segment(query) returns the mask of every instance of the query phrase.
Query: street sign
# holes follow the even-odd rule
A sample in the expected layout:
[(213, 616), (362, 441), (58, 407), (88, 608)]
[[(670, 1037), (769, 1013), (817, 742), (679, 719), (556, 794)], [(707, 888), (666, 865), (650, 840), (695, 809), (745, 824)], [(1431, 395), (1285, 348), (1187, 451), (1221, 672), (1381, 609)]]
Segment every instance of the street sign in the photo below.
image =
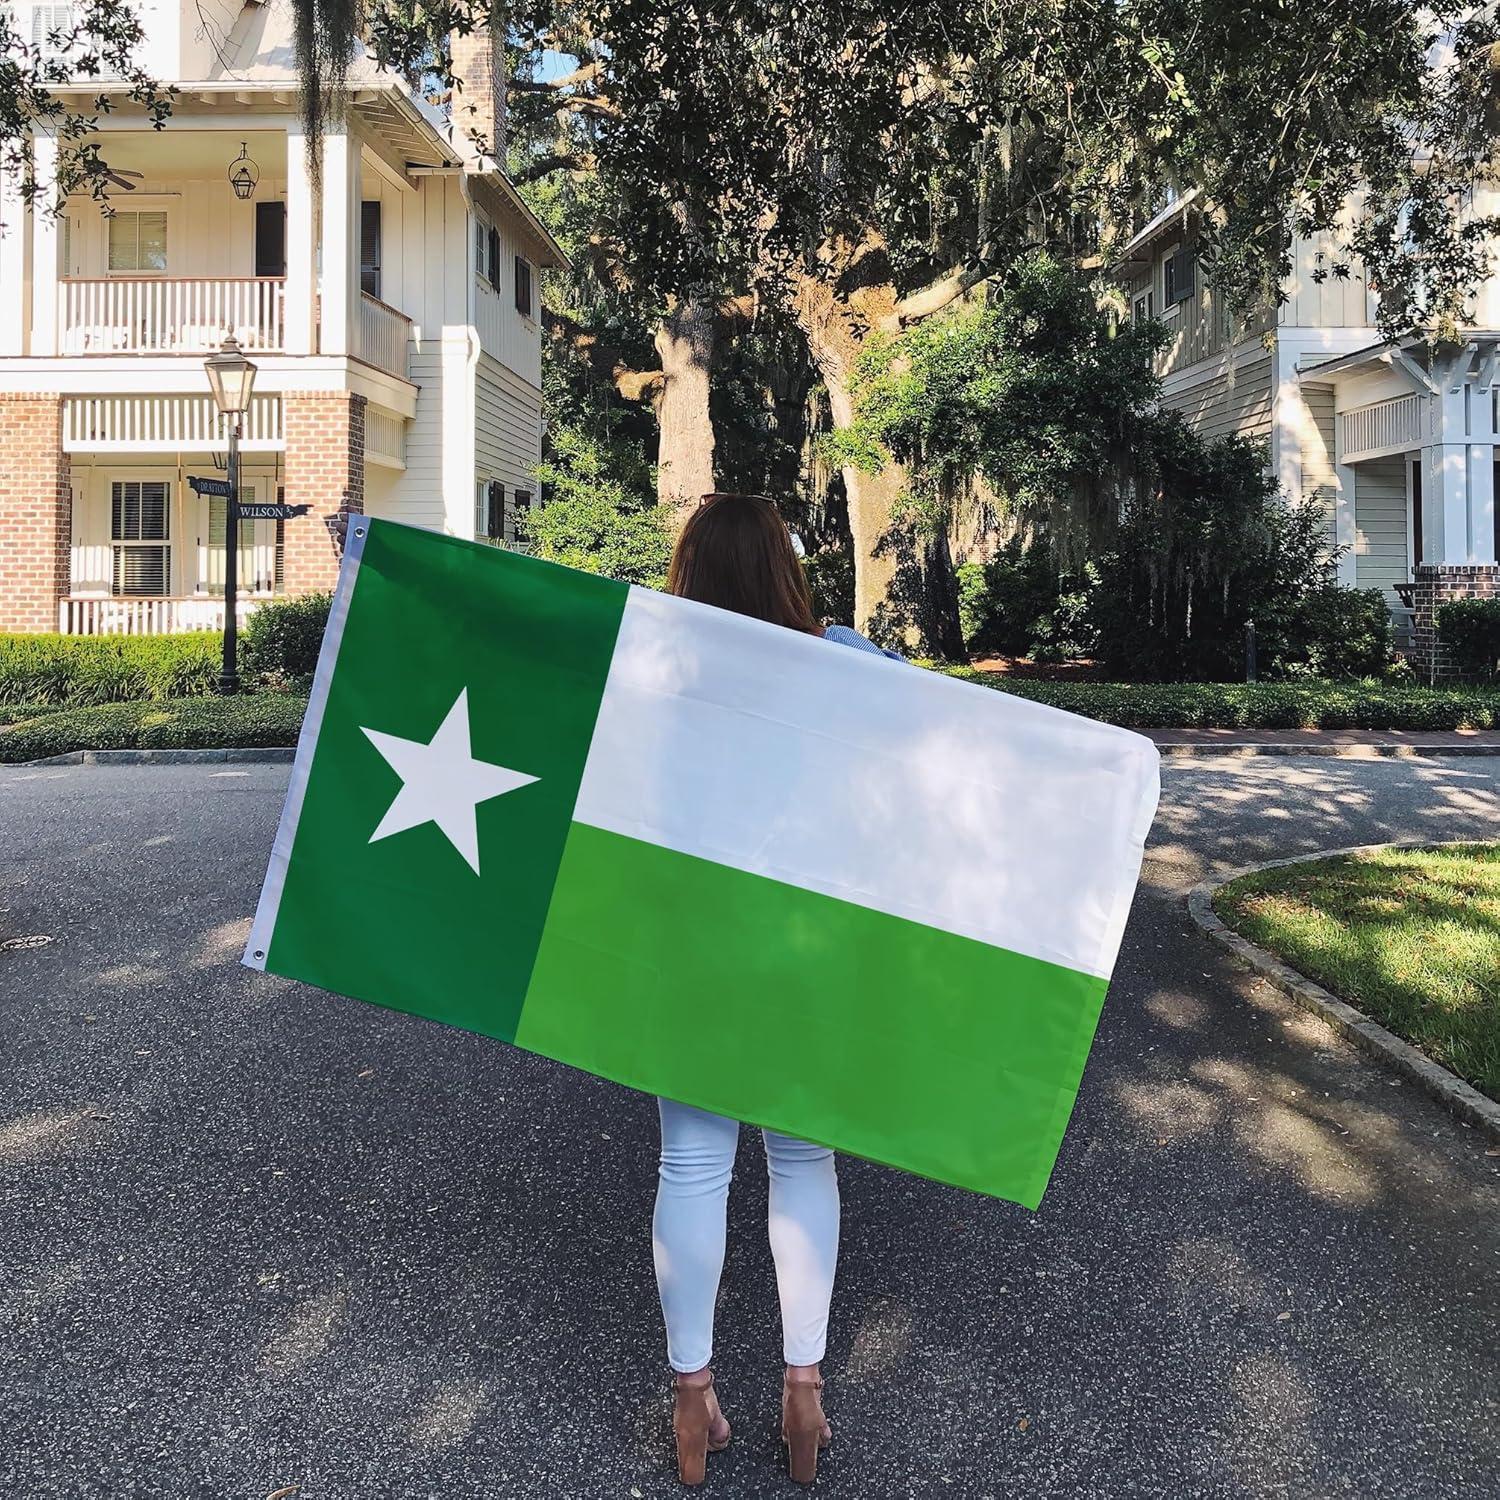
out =
[(294, 505), (279, 503), (242, 503), (237, 506), (239, 518), (248, 520), (252, 519), (283, 520), (304, 515), (311, 509), (309, 504)]
[(189, 475), (187, 479), (189, 486), (196, 494), (227, 498), (231, 496), (232, 490), (228, 480), (215, 478)]

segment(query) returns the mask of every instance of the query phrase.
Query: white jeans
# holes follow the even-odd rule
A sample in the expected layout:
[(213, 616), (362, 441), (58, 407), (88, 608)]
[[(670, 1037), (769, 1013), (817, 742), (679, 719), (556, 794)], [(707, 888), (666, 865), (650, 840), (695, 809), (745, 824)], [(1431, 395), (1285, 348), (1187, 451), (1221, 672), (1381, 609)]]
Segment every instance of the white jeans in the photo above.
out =
[[(654, 1262), (667, 1335), (669, 1364), (677, 1372), (694, 1372), (708, 1365), (712, 1359), (714, 1310), (725, 1251), (727, 1198), (738, 1139), (739, 1122), (664, 1099), (659, 1100), (662, 1142), (659, 1184), (653, 1221)], [(840, 1205), (833, 1151), (767, 1130), (764, 1135), (769, 1175), (769, 1239), (776, 1270), (786, 1363), (797, 1365), (815, 1364), (823, 1358), (837, 1256)]]

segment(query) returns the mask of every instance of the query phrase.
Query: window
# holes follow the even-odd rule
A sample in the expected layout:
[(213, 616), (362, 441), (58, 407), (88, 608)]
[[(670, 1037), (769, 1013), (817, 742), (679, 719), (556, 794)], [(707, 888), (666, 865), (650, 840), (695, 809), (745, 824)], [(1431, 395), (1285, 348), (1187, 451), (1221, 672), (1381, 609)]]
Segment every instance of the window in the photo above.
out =
[(503, 484), (498, 481), (481, 479), (476, 481), (475, 496), (475, 536), (479, 539), (502, 540), (505, 532), (505, 494)]
[(487, 278), (491, 288), (498, 292), (501, 286), (501, 243), (498, 231), (491, 226), (487, 231), (487, 245), (488, 257)]
[(72, 5), (68, 4), (38, 4), (32, 8), (30, 44), (38, 56), (45, 59), (57, 58), (69, 50), (68, 44), (75, 24)]
[(476, 217), (474, 222), (475, 234), (475, 268), (476, 274), (483, 278), (487, 278), (488, 256), (488, 250), (487, 227), (483, 221)]
[(1185, 245), (1179, 247), (1169, 254), (1164, 263), (1163, 276), (1163, 295), (1164, 307), (1171, 308), (1193, 296), (1195, 291), (1195, 264), (1191, 248)]
[(523, 257), (517, 255), (514, 259), (515, 289), (515, 305), (518, 312), (529, 318), (533, 313), (532, 290), (532, 269), (530, 263)]
[[(205, 589), (209, 594), (222, 597), (225, 591), (225, 577), (227, 501), (221, 496), (210, 496), (206, 498), (207, 522), (208, 576), (204, 582)], [(238, 525), (237, 570), (237, 589), (241, 592), (265, 592), (265, 581), (255, 575), (255, 533), (257, 522), (241, 519)], [(248, 503), (254, 500), (254, 494), (245, 494), (242, 488), (241, 499)]]
[(167, 216), (165, 211), (122, 211), (113, 212), (108, 218), (108, 269), (112, 272), (164, 272), (167, 268)]
[(1154, 297), (1152, 291), (1148, 290), (1135, 296), (1133, 305), (1132, 318), (1133, 323), (1141, 323), (1150, 319), (1153, 315)]
[(361, 202), (360, 235), (360, 283), (362, 291), (378, 299), (381, 293), (381, 204), (378, 200)]
[(111, 484), (112, 594), (119, 596), (159, 596), (167, 594), (170, 571), (170, 550), (168, 539), (168, 482), (161, 480), (116, 481)]

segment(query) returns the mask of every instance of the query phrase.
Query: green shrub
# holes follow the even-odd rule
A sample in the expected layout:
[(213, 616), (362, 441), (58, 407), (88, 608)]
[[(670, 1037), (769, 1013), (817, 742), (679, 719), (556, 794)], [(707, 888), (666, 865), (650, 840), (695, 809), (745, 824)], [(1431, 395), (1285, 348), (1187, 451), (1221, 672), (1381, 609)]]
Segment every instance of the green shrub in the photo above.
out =
[(1424, 730), (1493, 729), (1500, 726), (1500, 689), (1432, 689), (1375, 682), (1307, 680), (1293, 682), (1148, 684), (1016, 680), (967, 668), (952, 668), (949, 674), (1087, 717), (1131, 728), (1288, 728)]
[(855, 612), (854, 564), (852, 550), (841, 547), (831, 547), (808, 554), (802, 561), (812, 595), (815, 617), (823, 622), (846, 623), (853, 620)]
[(1074, 574), (1060, 570), (1052, 549), (1045, 541), (1024, 542), (1018, 537), (1011, 539), (987, 562), (964, 564), (957, 569), (961, 625), (967, 647), (976, 654), (996, 653), (1054, 662), (1092, 654), (1098, 636), (1090, 618), (1091, 590), (1098, 577), (1090, 563)]
[(1457, 600), (1441, 606), (1437, 612), (1437, 626), (1440, 639), (1451, 651), (1455, 664), (1467, 675), (1484, 678), (1494, 678), (1500, 658), (1500, 598)]
[(0, 733), (0, 762), (13, 763), (84, 750), (286, 747), (295, 745), (307, 700), (282, 693), (230, 697), (194, 697), (157, 702), (113, 703), (61, 711), (26, 720)]
[(0, 705), (54, 707), (188, 696), (213, 692), (220, 666), (221, 638), (215, 631), (169, 636), (0, 635)]
[(333, 597), (325, 592), (306, 595), (273, 600), (259, 606), (249, 618), (240, 642), (239, 665), (242, 676), (251, 685), (274, 688), (306, 686), (314, 672)]
[(1381, 589), (1349, 589), (1327, 581), (1307, 592), (1292, 611), (1290, 640), (1281, 643), (1282, 659), (1267, 664), (1279, 675), (1324, 678), (1360, 678), (1385, 674), (1394, 660), (1394, 640), (1390, 610)]

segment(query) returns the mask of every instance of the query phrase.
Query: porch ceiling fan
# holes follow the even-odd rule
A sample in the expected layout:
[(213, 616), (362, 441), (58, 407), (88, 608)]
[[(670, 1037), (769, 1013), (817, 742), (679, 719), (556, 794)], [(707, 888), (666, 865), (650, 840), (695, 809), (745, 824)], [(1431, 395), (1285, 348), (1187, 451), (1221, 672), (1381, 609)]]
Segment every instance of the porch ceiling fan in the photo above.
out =
[[(134, 191), (136, 183), (143, 179), (144, 174), (130, 169), (110, 167), (102, 163), (102, 169), (100, 174), (104, 180), (126, 191)], [(136, 179), (131, 181), (126, 179)]]

